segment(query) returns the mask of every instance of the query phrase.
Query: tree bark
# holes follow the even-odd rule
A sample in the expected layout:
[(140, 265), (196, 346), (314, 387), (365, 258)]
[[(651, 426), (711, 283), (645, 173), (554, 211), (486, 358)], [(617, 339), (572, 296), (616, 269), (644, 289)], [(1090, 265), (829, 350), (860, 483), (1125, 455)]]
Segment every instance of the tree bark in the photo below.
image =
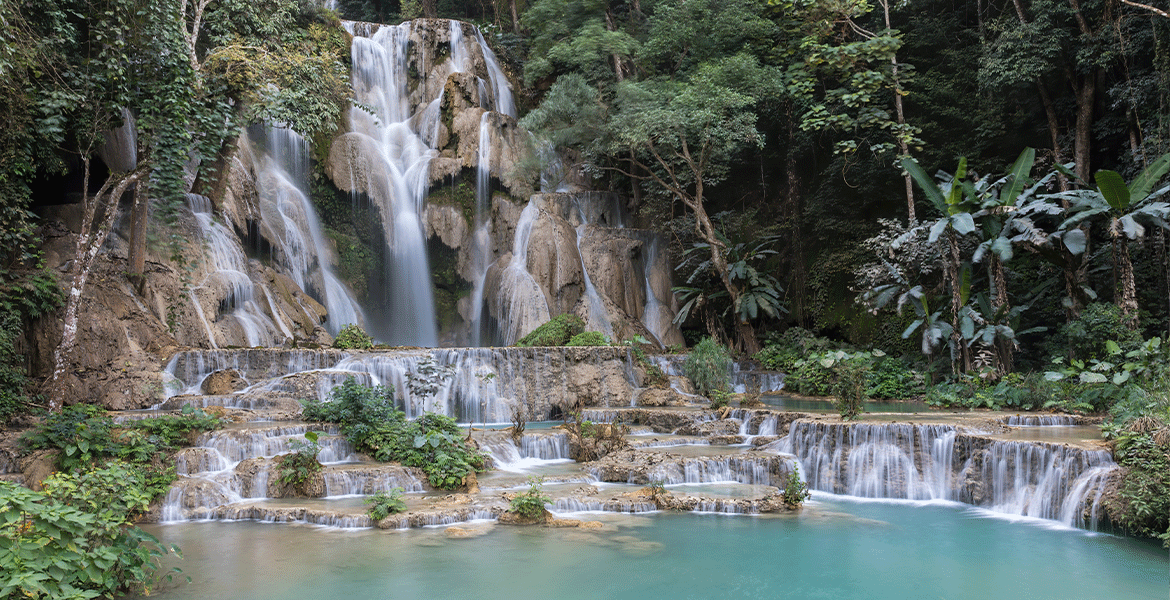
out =
[[(65, 371), (76, 345), (80, 306), (86, 284), (94, 262), (116, 218), (118, 201), (130, 185), (136, 183), (147, 169), (141, 163), (136, 170), (130, 173), (117, 173), (111, 175), (92, 199), (88, 197), (87, 184), (83, 183), (83, 193), (85, 211), (77, 241), (75, 257), (71, 271), (72, 280), (66, 300), (62, 339), (54, 353), (54, 372), (45, 384), (45, 390), (49, 398), (49, 412), (59, 412), (63, 405)], [(87, 157), (83, 162), (86, 181), (89, 175), (89, 161)], [(105, 209), (100, 222), (96, 222), (101, 209)]]
[(133, 201), (131, 212), (131, 226), (128, 256), (128, 280), (140, 296), (143, 292), (145, 283), (146, 231), (148, 226), (149, 204), (149, 192), (147, 180), (141, 180), (134, 186)]
[(1132, 261), (1129, 253), (1128, 240), (1122, 236), (1118, 235), (1113, 237), (1113, 252), (1117, 275), (1117, 303), (1121, 311), (1123, 324), (1134, 331), (1138, 328), (1138, 306), (1134, 273)]

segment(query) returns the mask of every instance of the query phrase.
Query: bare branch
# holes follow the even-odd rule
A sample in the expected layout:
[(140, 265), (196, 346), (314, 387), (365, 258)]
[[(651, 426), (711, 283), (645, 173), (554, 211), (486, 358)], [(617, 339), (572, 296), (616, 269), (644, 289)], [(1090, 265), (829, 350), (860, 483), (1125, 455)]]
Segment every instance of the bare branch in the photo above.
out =
[(1122, 3), (1153, 12), (1165, 18), (1170, 18), (1170, 13), (1164, 10), (1152, 6), (1131, 1), (1132, 0), (1121, 0)]

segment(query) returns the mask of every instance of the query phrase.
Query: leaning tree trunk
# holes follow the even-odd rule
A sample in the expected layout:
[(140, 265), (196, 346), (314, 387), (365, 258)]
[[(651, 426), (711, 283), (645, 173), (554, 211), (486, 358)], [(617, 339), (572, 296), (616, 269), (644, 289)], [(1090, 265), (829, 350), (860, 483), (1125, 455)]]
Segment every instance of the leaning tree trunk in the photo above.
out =
[(128, 279), (135, 290), (139, 295), (143, 294), (146, 279), (145, 274), (146, 235), (149, 213), (148, 182), (144, 180), (139, 182), (134, 186), (133, 201), (131, 212), (131, 228), (128, 255)]
[[(91, 199), (87, 197), (88, 191), (83, 189), (85, 213), (78, 236), (75, 259), (71, 270), (72, 280), (66, 300), (62, 338), (54, 353), (54, 370), (51, 377), (45, 384), (51, 413), (62, 409), (65, 392), (64, 383), (65, 370), (72, 356), (76, 343), (80, 306), (87, 281), (96, 258), (115, 221), (118, 202), (129, 186), (137, 182), (146, 170), (141, 164), (137, 170), (127, 174), (112, 174), (103, 185), (96, 196)], [(86, 159), (84, 168), (86, 181), (89, 175), (89, 163)], [(101, 223), (96, 223), (99, 211), (104, 206)]]

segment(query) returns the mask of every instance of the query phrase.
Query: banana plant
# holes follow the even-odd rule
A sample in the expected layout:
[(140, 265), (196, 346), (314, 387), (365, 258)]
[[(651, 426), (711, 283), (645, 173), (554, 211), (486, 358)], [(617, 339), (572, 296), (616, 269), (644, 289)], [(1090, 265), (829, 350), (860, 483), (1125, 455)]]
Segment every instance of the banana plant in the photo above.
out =
[(1088, 223), (1103, 222), (1111, 240), (1117, 303), (1129, 327), (1136, 328), (1138, 307), (1133, 267), (1128, 242), (1143, 240), (1149, 227), (1170, 228), (1170, 203), (1155, 201), (1170, 191), (1170, 184), (1155, 190), (1154, 186), (1170, 171), (1170, 152), (1154, 161), (1127, 185), (1121, 175), (1112, 170), (1099, 170), (1094, 175), (1095, 184), (1085, 189), (1063, 192), (1053, 197), (1069, 201), (1069, 216), (1058, 228), (1067, 232)]
[(912, 158), (904, 158), (901, 164), (922, 190), (941, 216), (932, 223), (923, 225), (929, 227), (928, 243), (936, 243), (945, 233), (947, 245), (946, 271), (951, 293), (951, 346), (960, 350), (957, 355), (952, 355), (952, 370), (966, 372), (971, 368), (970, 356), (958, 333), (959, 310), (966, 304), (965, 290), (969, 292), (969, 271), (963, 276), (964, 269), (958, 241), (959, 237), (976, 232), (976, 227), (973, 212), (980, 207), (981, 198), (987, 192), (976, 187), (977, 183), (969, 181), (966, 158), (961, 158), (953, 177), (941, 172), (942, 184), (937, 183)]

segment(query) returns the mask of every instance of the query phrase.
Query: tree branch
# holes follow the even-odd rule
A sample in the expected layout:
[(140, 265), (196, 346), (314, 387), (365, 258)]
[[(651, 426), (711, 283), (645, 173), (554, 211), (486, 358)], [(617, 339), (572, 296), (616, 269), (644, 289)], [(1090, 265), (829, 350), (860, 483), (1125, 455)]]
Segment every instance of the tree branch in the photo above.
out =
[(1132, 0), (1121, 0), (1122, 3), (1135, 7), (1147, 10), (1155, 13), (1165, 18), (1170, 18), (1170, 13), (1161, 9), (1152, 6), (1131, 1)]

